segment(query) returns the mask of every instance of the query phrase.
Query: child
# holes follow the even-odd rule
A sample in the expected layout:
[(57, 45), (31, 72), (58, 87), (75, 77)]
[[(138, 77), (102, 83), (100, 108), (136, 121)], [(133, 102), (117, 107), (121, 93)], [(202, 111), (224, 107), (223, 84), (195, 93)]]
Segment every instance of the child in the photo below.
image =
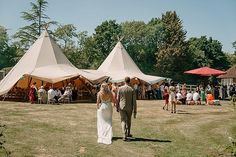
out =
[(171, 113), (176, 113), (176, 100), (175, 95), (176, 97), (175, 92), (175, 88), (173, 84), (173, 82), (169, 88), (170, 93), (169, 91), (170, 95), (169, 93), (169, 101), (171, 104)]

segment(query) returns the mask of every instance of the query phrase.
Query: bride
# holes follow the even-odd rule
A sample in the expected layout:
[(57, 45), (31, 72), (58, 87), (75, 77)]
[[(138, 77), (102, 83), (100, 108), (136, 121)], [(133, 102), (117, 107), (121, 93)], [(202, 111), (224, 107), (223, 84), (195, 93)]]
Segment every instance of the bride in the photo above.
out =
[(100, 143), (107, 144), (111, 144), (112, 142), (112, 94), (107, 83), (103, 83), (101, 86), (101, 88), (97, 96), (97, 126), (98, 138), (97, 142)]

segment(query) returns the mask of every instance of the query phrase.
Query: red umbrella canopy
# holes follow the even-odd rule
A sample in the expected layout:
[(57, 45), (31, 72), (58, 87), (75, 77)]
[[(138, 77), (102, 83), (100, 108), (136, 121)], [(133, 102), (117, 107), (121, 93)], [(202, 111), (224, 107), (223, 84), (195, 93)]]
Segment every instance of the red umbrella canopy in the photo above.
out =
[(221, 75), (226, 73), (226, 72), (219, 70), (207, 67), (201, 67), (203, 68), (192, 69), (194, 70), (190, 70), (183, 72), (186, 74), (192, 74), (204, 76), (216, 76)]

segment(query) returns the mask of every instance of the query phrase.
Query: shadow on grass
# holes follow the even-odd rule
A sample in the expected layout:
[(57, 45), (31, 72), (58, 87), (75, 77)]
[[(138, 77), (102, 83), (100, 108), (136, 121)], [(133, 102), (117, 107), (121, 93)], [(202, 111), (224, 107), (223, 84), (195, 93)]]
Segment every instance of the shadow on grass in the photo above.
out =
[(192, 114), (194, 113), (184, 112), (177, 112), (177, 114)]
[(192, 114), (194, 113), (190, 113), (186, 111), (182, 110), (177, 110), (177, 114)]
[[(140, 137), (135, 138), (137, 137), (133, 137), (128, 139), (132, 142), (133, 141), (151, 142), (173, 142), (169, 140), (152, 139), (148, 138), (138, 138)], [(113, 137), (112, 140), (115, 141), (121, 139), (122, 141), (122, 137)]]

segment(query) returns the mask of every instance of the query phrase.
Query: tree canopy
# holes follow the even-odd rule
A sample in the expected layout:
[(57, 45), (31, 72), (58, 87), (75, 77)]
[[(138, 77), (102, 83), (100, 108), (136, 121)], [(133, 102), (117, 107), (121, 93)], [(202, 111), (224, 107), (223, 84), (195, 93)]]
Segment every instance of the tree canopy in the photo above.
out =
[(28, 49), (31, 44), (38, 38), (44, 28), (44, 27), (48, 27), (48, 25), (52, 24), (56, 24), (56, 22), (54, 21), (50, 21), (50, 19), (48, 15), (46, 15), (46, 9), (48, 5), (48, 2), (45, 0), (36, 0), (35, 3), (31, 2), (30, 5), (31, 5), (31, 9), (28, 11), (23, 11), (21, 16), (25, 21), (29, 22), (29, 25), (27, 25), (19, 29), (17, 33), (14, 36), (14, 37), (20, 44), (24, 49)]
[(214, 40), (210, 37), (208, 40), (206, 36), (201, 36), (203, 37), (197, 38), (193, 37), (188, 40), (188, 50), (190, 54), (192, 54), (193, 67), (199, 67), (206, 66), (218, 69), (226, 70), (229, 68), (230, 64), (225, 54), (222, 50), (222, 45), (219, 41), (215, 40)]
[(95, 46), (98, 52), (101, 59), (104, 60), (111, 51), (115, 45), (120, 35), (121, 31), (121, 26), (114, 20), (108, 20), (110, 21), (105, 21), (100, 25), (95, 28), (95, 32), (93, 35), (95, 42), (96, 45)]
[(233, 46), (235, 50), (234, 52), (236, 55), (236, 41), (232, 43)]
[(147, 73), (155, 73), (156, 71), (155, 67), (156, 61), (155, 54), (157, 50), (159, 37), (162, 36), (163, 30), (163, 26), (161, 23), (160, 19), (153, 19), (148, 23), (147, 24), (142, 21), (132, 21), (130, 22), (128, 21), (121, 24), (122, 28), (122, 36), (125, 38), (121, 41), (125, 46), (127, 50), (127, 51), (141, 70)]
[(7, 30), (2, 26), (0, 26), (0, 69), (7, 67), (10, 67), (13, 66), (16, 62), (17, 53), (16, 55), (16, 49), (15, 47), (10, 45), (9, 42), (8, 33), (7, 35)]
[(187, 61), (186, 44), (185, 40), (186, 38), (186, 32), (183, 28), (181, 19), (179, 17), (176, 13), (176, 12), (169, 11), (164, 14), (162, 14), (161, 22), (162, 22), (164, 29), (164, 34), (162, 40), (159, 41), (158, 50), (156, 54), (156, 60), (157, 60), (156, 64), (158, 71), (160, 75), (172, 78), (177, 78), (175, 79), (180, 80), (182, 78), (184, 69), (185, 69)]
[(19, 58), (39, 36), (45, 26), (48, 27), (52, 24), (54, 25), (54, 30), (50, 29), (49, 32), (53, 38), (57, 41), (64, 53), (75, 66), (82, 69), (97, 69), (112, 50), (117, 42), (121, 40), (127, 51), (138, 66), (144, 73), (152, 74), (171, 78), (178, 81), (184, 81), (190, 77), (182, 73), (185, 72), (183, 71), (204, 66), (225, 70), (234, 64), (236, 64), (236, 41), (232, 44), (235, 49), (234, 53), (222, 52), (222, 45), (218, 40), (203, 35), (200, 38), (192, 37), (187, 40), (186, 35), (187, 31), (183, 28), (183, 22), (174, 10), (163, 13), (161, 17), (155, 17), (150, 19), (147, 23), (143, 21), (126, 21), (119, 23), (115, 20), (106, 20), (96, 27), (94, 33), (90, 35), (86, 31), (82, 31), (72, 24), (59, 24), (58, 22), (52, 21), (46, 13), (47, 8), (49, 4), (47, 0), (33, 0), (35, 1), (30, 3), (32, 9), (22, 12), (22, 18), (29, 24), (21, 28), (14, 34), (13, 43), (9, 44), (9, 38), (7, 34), (7, 30), (0, 25), (0, 69), (5, 67), (14, 65)]

